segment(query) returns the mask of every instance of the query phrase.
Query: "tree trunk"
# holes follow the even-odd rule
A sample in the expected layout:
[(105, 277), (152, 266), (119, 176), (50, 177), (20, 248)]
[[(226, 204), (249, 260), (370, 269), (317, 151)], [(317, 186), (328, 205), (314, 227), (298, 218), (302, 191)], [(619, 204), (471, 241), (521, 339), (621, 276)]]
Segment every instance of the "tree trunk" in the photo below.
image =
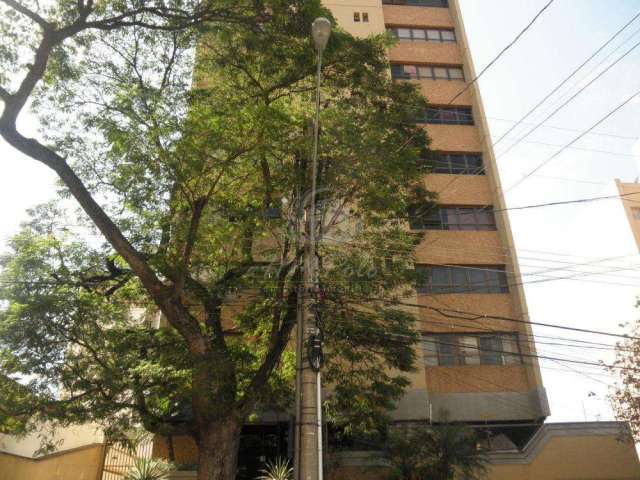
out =
[(217, 422), (211, 423), (200, 435), (198, 443), (198, 454), (199, 462), (197, 480), (235, 480), (237, 467), (238, 453), (242, 423), (234, 418), (230, 418)]

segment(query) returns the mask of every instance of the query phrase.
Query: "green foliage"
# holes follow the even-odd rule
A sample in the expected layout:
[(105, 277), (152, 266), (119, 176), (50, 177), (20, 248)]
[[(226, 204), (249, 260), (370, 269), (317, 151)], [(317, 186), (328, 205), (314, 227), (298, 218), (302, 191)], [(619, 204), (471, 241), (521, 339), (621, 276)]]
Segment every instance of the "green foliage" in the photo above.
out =
[(153, 440), (153, 436), (144, 430), (135, 429), (126, 437), (120, 442), (134, 458), (133, 463), (125, 475), (124, 480), (163, 480), (168, 478), (169, 473), (175, 470), (175, 466), (169, 462), (159, 459), (138, 456), (139, 451), (145, 444), (150, 445)]
[(461, 424), (442, 424), (434, 426), (423, 426), (398, 427), (391, 429), (383, 447), (383, 454), (390, 464), (391, 468), (389, 480), (452, 480), (456, 479), (473, 480), (483, 478), (486, 472), (487, 457), (478, 449), (476, 433), (470, 428)]
[(173, 469), (171, 465), (165, 461), (156, 459), (136, 458), (133, 465), (128, 471), (123, 480), (163, 480), (167, 479), (169, 474)]
[[(63, 424), (97, 421), (114, 435), (140, 423), (149, 431), (161, 434), (188, 434), (231, 417), (239, 421), (260, 410), (286, 408), (292, 399), (294, 353), (289, 348), (302, 269), (296, 222), (308, 202), (309, 124), (313, 114), (315, 60), (309, 28), (317, 15), (331, 16), (315, 1), (276, 0), (256, 3), (251, 21), (213, 21), (198, 29), (149, 28), (147, 23), (87, 31), (57, 47), (33, 101), (49, 150), (63, 158), (115, 225), (96, 230), (87, 216), (92, 211), (81, 201), (83, 212), (72, 212), (66, 200), (78, 194), (66, 179), (57, 202), (36, 208), (3, 257), (0, 284), (0, 381), (9, 387), (0, 389), (0, 425), (6, 429), (25, 429), (29, 419), (45, 419)], [(408, 206), (433, 200), (423, 187), (420, 159), (428, 147), (428, 137), (413, 121), (426, 104), (413, 85), (392, 82), (388, 73), (387, 36), (357, 39), (336, 28), (324, 56), (321, 121), (319, 195), (324, 211), (321, 223), (322, 307), (326, 337), (326, 378), (333, 388), (325, 406), (330, 420), (349, 431), (376, 432), (409, 381), (403, 376), (413, 368), (415, 335), (413, 317), (392, 305), (413, 283), (413, 250), (421, 238), (406, 231), (404, 219)], [(98, 235), (121, 232), (161, 286), (150, 288), (141, 281), (139, 266), (125, 260), (125, 248)], [(72, 13), (74, 2), (54, 2), (59, 8), (46, 13), (61, 22)], [(97, 9), (125, 9), (129, 3), (100, 2)], [(16, 52), (0, 49), (0, 56), (10, 60)], [(266, 214), (279, 208), (279, 217)]]
[(293, 478), (293, 469), (289, 465), (289, 460), (283, 457), (279, 457), (274, 460), (267, 460), (265, 463), (265, 468), (260, 470), (261, 475), (257, 477), (257, 480), (289, 480)]

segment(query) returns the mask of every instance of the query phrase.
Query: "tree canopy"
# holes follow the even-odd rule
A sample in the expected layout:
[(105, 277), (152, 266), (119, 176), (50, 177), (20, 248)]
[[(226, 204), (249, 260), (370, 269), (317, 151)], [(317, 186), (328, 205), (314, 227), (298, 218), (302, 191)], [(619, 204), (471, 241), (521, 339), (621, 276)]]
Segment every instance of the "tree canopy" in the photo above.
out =
[[(302, 269), (301, 215), (308, 202), (310, 142), (309, 125), (313, 110), (315, 58), (309, 31), (314, 17), (331, 15), (315, 1), (217, 2), (196, 3), (182, 2), (54, 2), (45, 11), (4, 0), (2, 5), (10, 20), (0, 25), (3, 65), (23, 56), (17, 44), (26, 39), (31, 58), (1, 79), (0, 135), (17, 149), (54, 170), (60, 178), (59, 197), (34, 209), (2, 258), (0, 330), (0, 426), (19, 431), (40, 418), (65, 424), (96, 421), (115, 434), (139, 423), (154, 434), (191, 434), (201, 450), (201, 478), (232, 478), (240, 425), (250, 414), (289, 406), (295, 358), (290, 346)], [(393, 300), (406, 292), (413, 282), (413, 248), (420, 239), (405, 228), (407, 208), (432, 201), (422, 185), (422, 159), (428, 146), (427, 135), (413, 121), (426, 104), (413, 85), (391, 82), (385, 51), (390, 41), (385, 35), (361, 40), (335, 29), (327, 48), (323, 71), (319, 186), (323, 215), (320, 223), (322, 308), (326, 345), (325, 377), (332, 389), (324, 407), (332, 421), (353, 430), (374, 430), (408, 383), (403, 373), (413, 369), (413, 316), (393, 306)], [(15, 121), (28, 100), (41, 122), (41, 138), (32, 140), (19, 133)]]

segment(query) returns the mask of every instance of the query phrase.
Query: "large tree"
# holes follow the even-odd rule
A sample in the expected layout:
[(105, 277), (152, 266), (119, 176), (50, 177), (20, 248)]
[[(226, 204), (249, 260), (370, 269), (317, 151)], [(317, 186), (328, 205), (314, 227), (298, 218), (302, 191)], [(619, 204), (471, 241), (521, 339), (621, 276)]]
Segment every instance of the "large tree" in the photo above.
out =
[[(32, 58), (2, 79), (0, 134), (11, 146), (55, 171), (60, 179), (59, 199), (32, 210), (30, 219), (11, 241), (2, 263), (0, 330), (0, 425), (20, 430), (40, 419), (64, 424), (97, 421), (114, 433), (140, 423), (153, 434), (192, 436), (199, 448), (199, 479), (232, 479), (235, 474), (240, 428), (249, 415), (262, 410), (286, 408), (291, 397), (294, 358), (290, 346), (303, 270), (300, 218), (308, 203), (310, 143), (309, 126), (313, 113), (315, 58), (309, 33), (313, 18), (329, 14), (313, 1), (194, 2), (56, 2), (41, 12), (33, 5), (3, 0), (8, 21), (2, 24), (2, 60), (7, 63), (31, 54)], [(386, 36), (360, 40), (336, 30), (324, 58), (320, 154), (321, 303), (319, 307), (326, 344), (325, 378), (332, 390), (324, 406), (331, 420), (352, 430), (372, 430), (408, 384), (403, 374), (413, 367), (413, 318), (388, 302), (406, 291), (413, 279), (413, 247), (419, 239), (406, 230), (403, 219), (408, 208), (431, 200), (421, 183), (421, 161), (428, 144), (424, 131), (412, 123), (425, 104), (412, 85), (392, 83), (388, 73)], [(18, 116), (29, 102), (42, 124), (40, 139), (25, 138), (16, 127)]]

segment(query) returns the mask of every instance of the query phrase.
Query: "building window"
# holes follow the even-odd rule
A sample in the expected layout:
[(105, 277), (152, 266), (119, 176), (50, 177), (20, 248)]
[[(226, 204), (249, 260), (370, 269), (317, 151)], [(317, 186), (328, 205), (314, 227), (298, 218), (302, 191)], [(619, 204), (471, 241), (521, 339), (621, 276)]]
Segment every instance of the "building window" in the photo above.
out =
[(423, 164), (431, 173), (469, 175), (484, 175), (485, 173), (481, 154), (471, 153), (454, 153), (434, 152), (430, 157), (423, 160)]
[(438, 124), (463, 125), (472, 125), (474, 124), (471, 107), (427, 107), (423, 115), (417, 119), (417, 123)]
[(504, 266), (495, 265), (491, 266), (476, 265), (472, 266), (444, 266), (416, 265), (417, 282), (416, 289), (419, 294), (443, 294), (466, 293), (496, 294), (508, 292), (507, 278)]
[(420, 79), (443, 80), (464, 80), (464, 74), (461, 66), (446, 66), (424, 65), (391, 64), (392, 79)]
[(368, 12), (362, 12), (362, 20), (363, 22), (368, 23), (369, 21)]
[(479, 365), (510, 365), (522, 363), (522, 359), (518, 346), (517, 334), (509, 333), (494, 334), (427, 334), (423, 335), (422, 343), (425, 365), (432, 366)]
[(412, 229), (417, 230), (444, 230), (467, 231), (489, 231), (496, 230), (496, 226), (495, 219), (492, 207), (435, 207), (428, 206), (424, 207), (414, 206), (409, 211), (409, 222)]
[(360, 22), (360, 14), (359, 12), (355, 12), (353, 13), (354, 21), (355, 22)]
[(432, 7), (439, 7), (448, 8), (448, 0), (382, 0), (382, 4), (405, 5), (413, 6)]
[(455, 42), (456, 39), (454, 30), (430, 28), (426, 29), (419, 28), (397, 27), (392, 27), (387, 29), (396, 37), (401, 40), (421, 41), (438, 42)]

